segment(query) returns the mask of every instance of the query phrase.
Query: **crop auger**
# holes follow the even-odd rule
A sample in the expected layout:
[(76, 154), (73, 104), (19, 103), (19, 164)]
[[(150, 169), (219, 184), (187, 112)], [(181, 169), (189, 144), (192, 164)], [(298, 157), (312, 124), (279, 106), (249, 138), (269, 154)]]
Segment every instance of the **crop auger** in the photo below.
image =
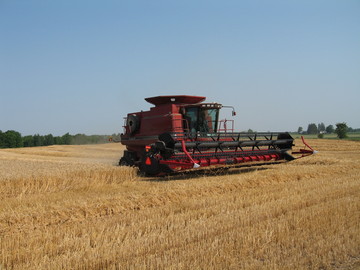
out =
[(234, 124), (233, 120), (219, 120), (219, 112), (221, 108), (232, 108), (232, 115), (236, 114), (233, 106), (224, 106), (218, 103), (204, 103), (206, 97), (196, 96), (178, 95), (176, 96), (161, 96), (146, 98), (144, 100), (156, 106), (147, 111), (129, 113), (125, 119), (124, 132), (121, 136), (121, 143), (126, 146), (123, 157), (119, 161), (120, 166), (136, 166), (147, 175), (154, 176), (174, 173), (179, 171), (192, 170), (205, 167), (215, 167), (222, 166), (226, 167), (237, 166), (261, 165), (286, 161), (310, 155), (316, 152), (302, 139), (305, 148), (291, 152), (294, 140), (288, 132), (242, 133), (233, 131)]

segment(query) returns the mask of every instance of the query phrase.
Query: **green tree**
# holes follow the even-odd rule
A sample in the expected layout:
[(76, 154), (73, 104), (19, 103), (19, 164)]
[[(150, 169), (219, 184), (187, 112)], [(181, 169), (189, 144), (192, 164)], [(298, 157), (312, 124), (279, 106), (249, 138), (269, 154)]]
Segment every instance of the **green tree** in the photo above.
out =
[(326, 130), (326, 133), (330, 134), (334, 132), (334, 128), (333, 125), (328, 125), (330, 126), (327, 126), (325, 130)]
[(61, 137), (59, 136), (55, 136), (54, 139), (54, 144), (57, 145), (61, 145), (62, 143)]
[(12, 148), (21, 147), (23, 146), (23, 142), (21, 134), (18, 132), (13, 130), (9, 130), (4, 133), (5, 134), (3, 140), (3, 147), (8, 148)]
[(86, 135), (84, 134), (77, 134), (73, 136), (72, 140), (72, 144), (78, 145), (85, 144), (88, 142), (88, 139)]
[(347, 133), (348, 129), (347, 125), (344, 121), (343, 123), (337, 123), (336, 126), (335, 133), (337, 134), (338, 138), (342, 139), (347, 137)]
[(3, 132), (0, 130), (0, 148), (4, 148), (4, 136), (5, 136)]
[(0, 131), (0, 148), (5, 148), (6, 147), (5, 144), (5, 135), (6, 137), (5, 132)]
[(324, 132), (326, 128), (325, 129), (325, 124), (324, 123), (320, 123), (319, 125), (318, 123), (318, 130), (319, 134), (320, 132)]
[(34, 145), (34, 139), (32, 135), (27, 135), (29, 136), (25, 136), (24, 135), (23, 140), (24, 147), (33, 147)]
[(318, 133), (318, 129), (316, 124), (314, 123), (312, 123), (308, 125), (307, 134), (316, 134)]
[(40, 134), (35, 134), (33, 137), (33, 142), (34, 144), (32, 145), (37, 146), (41, 146), (45, 145), (43, 143), (44, 139), (43, 136), (39, 135)]
[(72, 140), (72, 136), (68, 133), (64, 134), (61, 138), (61, 143), (66, 145), (70, 145)]
[(303, 128), (301, 126), (299, 127), (297, 132), (299, 133), (297, 134), (301, 134), (303, 132)]
[(55, 144), (54, 143), (54, 138), (52, 134), (49, 134), (44, 136), (44, 141), (43, 145), (47, 146)]

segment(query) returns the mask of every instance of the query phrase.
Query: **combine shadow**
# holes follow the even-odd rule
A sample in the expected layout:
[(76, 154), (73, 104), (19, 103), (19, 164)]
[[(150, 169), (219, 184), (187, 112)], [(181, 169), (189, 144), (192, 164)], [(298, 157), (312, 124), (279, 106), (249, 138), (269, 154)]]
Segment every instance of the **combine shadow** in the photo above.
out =
[(173, 181), (186, 180), (203, 177), (210, 176), (215, 176), (234, 175), (238, 174), (249, 173), (257, 171), (262, 171), (270, 168), (264, 167), (252, 167), (227, 167), (208, 169), (200, 169), (192, 171), (189, 171), (174, 173), (170, 175), (151, 177), (144, 176), (143, 174), (138, 174), (142, 177), (141, 181), (159, 182), (166, 181)]

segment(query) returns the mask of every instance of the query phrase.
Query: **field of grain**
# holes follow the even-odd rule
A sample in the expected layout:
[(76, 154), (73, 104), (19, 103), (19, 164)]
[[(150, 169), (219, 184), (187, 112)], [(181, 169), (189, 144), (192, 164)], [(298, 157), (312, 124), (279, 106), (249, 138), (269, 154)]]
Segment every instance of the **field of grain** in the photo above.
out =
[(180, 175), (162, 178), (145, 178), (138, 175), (135, 169), (115, 166), (124, 148), (119, 144), (77, 146), (56, 146), (0, 150), (0, 269), (360, 269), (360, 142), (325, 140), (309, 140), (310, 144), (320, 152), (316, 155), (284, 164), (267, 166), (256, 169), (235, 169), (211, 175), (201, 174)]

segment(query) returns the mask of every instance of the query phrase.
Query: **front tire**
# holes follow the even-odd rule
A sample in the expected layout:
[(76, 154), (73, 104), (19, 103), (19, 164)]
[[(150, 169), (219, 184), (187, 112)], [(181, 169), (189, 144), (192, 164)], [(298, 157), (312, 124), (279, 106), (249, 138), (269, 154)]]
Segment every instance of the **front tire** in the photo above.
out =
[(119, 161), (119, 166), (133, 166), (135, 165), (134, 161), (125, 157), (122, 157)]
[(119, 160), (119, 166), (133, 166), (135, 165), (136, 157), (136, 153), (134, 152), (125, 150), (124, 153), (123, 157)]

